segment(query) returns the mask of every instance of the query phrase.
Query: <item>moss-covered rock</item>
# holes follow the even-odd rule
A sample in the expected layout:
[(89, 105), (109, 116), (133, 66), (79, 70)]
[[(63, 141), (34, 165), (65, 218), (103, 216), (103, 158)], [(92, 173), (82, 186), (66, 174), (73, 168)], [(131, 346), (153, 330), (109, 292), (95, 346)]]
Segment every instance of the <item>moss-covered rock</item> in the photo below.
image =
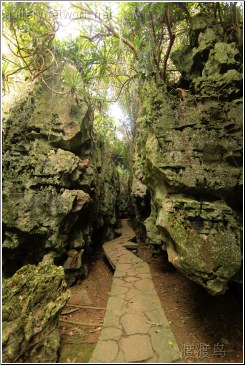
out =
[(182, 197), (178, 195), (170, 197), (164, 201), (164, 205), (159, 212), (156, 222), (158, 228), (166, 238), (169, 261), (193, 280), (202, 285), (212, 294), (225, 292), (227, 288), (227, 281), (239, 270), (241, 263), (240, 247), (241, 235), (239, 221), (233, 211), (224, 203), (220, 201), (210, 202), (199, 202), (190, 198)]
[(99, 168), (98, 183), (98, 193), (100, 197), (98, 202), (97, 209), (96, 229), (98, 230), (99, 240), (105, 241), (106, 240), (110, 240), (114, 238), (114, 230), (117, 226), (119, 211), (118, 207), (119, 185), (119, 177), (115, 165), (112, 161), (110, 150), (106, 150), (106, 145), (101, 150), (102, 153), (101, 158), (101, 167)]
[[(93, 110), (88, 101), (80, 99), (78, 105), (67, 95), (54, 93), (42, 83), (36, 82), (31, 89), (20, 98), (6, 114), (4, 122), (5, 140), (3, 147), (3, 272), (5, 276), (11, 276), (20, 267), (29, 263), (36, 264), (41, 261), (44, 255), (51, 254), (56, 264), (65, 266), (67, 280), (69, 284), (75, 283), (76, 278), (82, 278), (87, 272), (87, 250), (92, 243), (93, 230), (103, 227), (108, 226), (108, 236), (112, 235), (113, 230), (116, 220), (116, 197), (117, 193), (115, 169), (113, 164), (101, 156), (100, 148), (93, 130)], [(53, 78), (51, 88), (59, 92), (62, 90), (60, 72)], [(76, 264), (69, 265), (71, 261), (71, 250), (73, 257), (77, 257)], [(98, 222), (99, 213), (102, 221)]]
[[(141, 146), (136, 143), (135, 148), (136, 148), (134, 162), (134, 172), (131, 183), (131, 189), (132, 201), (134, 205), (135, 209), (135, 213), (132, 215), (132, 219), (137, 238), (144, 241), (147, 237), (147, 232), (146, 227), (144, 222), (146, 218), (148, 218), (150, 214), (150, 195), (146, 185), (143, 181), (144, 177), (143, 170), (144, 169), (143, 162), (144, 160), (140, 158)], [(144, 149), (142, 149), (142, 153), (146, 153)]]
[[(150, 243), (161, 242), (167, 250), (169, 260), (188, 277), (202, 285), (212, 294), (224, 293), (227, 288), (227, 283), (241, 267), (241, 255), (240, 242), (241, 238), (242, 188), (242, 107), (241, 60), (238, 44), (232, 40), (228, 41), (221, 24), (214, 25), (208, 16), (200, 14), (192, 19), (189, 37), (189, 45), (182, 48), (172, 54), (172, 60), (182, 75), (181, 80), (190, 87), (182, 101), (169, 96), (165, 85), (149, 77), (141, 84), (142, 114), (137, 137), (135, 175), (133, 182), (137, 180), (137, 176), (141, 176), (140, 181), (145, 191), (150, 191), (151, 207), (144, 219), (146, 239)], [(140, 219), (140, 207), (136, 204), (137, 213)]]
[(58, 315), (66, 304), (70, 296), (70, 292), (66, 290), (66, 283), (64, 279), (64, 268), (53, 265), (52, 261), (48, 260), (39, 264), (38, 266), (31, 265), (23, 266), (13, 277), (3, 280), (2, 295), (2, 340), (3, 362), (24, 362), (35, 363), (56, 362), (58, 358), (58, 353), (60, 342), (60, 338), (58, 328)]
[(190, 35), (190, 44), (173, 52), (171, 55), (172, 60), (178, 69), (182, 74), (183, 79), (190, 84), (190, 89), (196, 93), (207, 96), (214, 96), (231, 100), (242, 95), (242, 60), (240, 48), (236, 38), (229, 40), (225, 31), (221, 24), (213, 24), (212, 19), (208, 16), (199, 14), (191, 20)]
[(153, 201), (151, 201), (151, 213), (149, 217), (144, 221), (144, 223), (146, 230), (146, 243), (152, 245), (152, 247), (160, 249), (165, 249), (164, 243), (162, 240), (161, 234), (160, 233), (156, 225), (157, 212), (155, 207)]

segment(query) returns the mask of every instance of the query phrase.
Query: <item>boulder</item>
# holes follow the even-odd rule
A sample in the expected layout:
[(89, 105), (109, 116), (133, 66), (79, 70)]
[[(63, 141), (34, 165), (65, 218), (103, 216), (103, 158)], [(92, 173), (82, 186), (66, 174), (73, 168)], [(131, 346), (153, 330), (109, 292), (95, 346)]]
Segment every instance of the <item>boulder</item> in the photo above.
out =
[(15, 273), (13, 277), (3, 280), (2, 295), (2, 350), (3, 362), (16, 363), (34, 363), (57, 362), (60, 343), (60, 338), (58, 328), (58, 321), (59, 315), (70, 298), (70, 292), (66, 288), (66, 283), (64, 279), (64, 271), (62, 267), (55, 266), (49, 258), (37, 266), (31, 265), (24, 266)]
[(165, 239), (168, 256), (171, 263), (188, 277), (206, 288), (210, 294), (224, 293), (227, 289), (227, 282), (239, 269), (241, 265), (240, 243), (241, 239), (241, 235), (239, 221), (233, 211), (224, 203), (220, 201), (208, 202), (202, 202), (189, 198), (174, 195), (164, 200), (164, 204), (158, 215), (156, 222), (157, 227)]

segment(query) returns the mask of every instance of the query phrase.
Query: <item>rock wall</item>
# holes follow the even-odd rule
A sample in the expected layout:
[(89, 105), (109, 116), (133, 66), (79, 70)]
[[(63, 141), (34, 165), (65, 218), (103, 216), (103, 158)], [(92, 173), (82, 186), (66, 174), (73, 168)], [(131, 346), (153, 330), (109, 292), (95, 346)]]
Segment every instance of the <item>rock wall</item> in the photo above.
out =
[[(181, 98), (171, 95), (164, 84), (149, 78), (142, 83), (141, 94), (143, 105), (143, 115), (137, 137), (141, 140), (135, 153), (140, 160), (142, 178), (139, 177), (138, 164), (136, 168), (135, 181), (139, 183), (133, 186), (134, 195), (142, 201), (146, 196), (146, 191), (150, 191), (151, 199), (150, 214), (144, 223), (148, 242), (160, 245), (167, 250), (169, 261), (188, 277), (203, 286), (212, 294), (222, 293), (226, 291), (228, 282), (239, 269), (241, 264), (241, 252), (240, 243), (241, 239), (242, 187), (242, 90), (241, 57), (237, 43), (227, 36), (225, 31), (220, 25), (214, 26), (207, 17), (200, 15), (193, 19), (190, 35), (190, 45), (174, 53), (171, 58), (182, 74), (181, 82), (188, 91), (181, 89)], [(139, 189), (141, 182), (146, 186)], [(138, 205), (137, 212), (141, 211)]]
[(133, 213), (132, 209), (132, 205), (130, 189), (130, 172), (126, 170), (119, 174), (120, 190), (118, 197), (118, 204), (119, 214), (120, 218), (127, 218), (132, 217)]
[(66, 290), (66, 284), (64, 278), (64, 271), (62, 267), (57, 267), (49, 260), (38, 265), (39, 266), (29, 265), (22, 267), (12, 278), (3, 280), (2, 295), (2, 358), (4, 363), (40, 363), (51, 362), (55, 363), (58, 359), (58, 351), (60, 343), (60, 338), (58, 328), (58, 317), (63, 308), (66, 304), (70, 296), (70, 292)]
[(151, 214), (150, 203), (151, 205), (151, 199), (149, 191), (144, 181), (144, 170), (145, 152), (144, 143), (141, 144), (142, 140), (145, 141), (145, 133), (143, 133), (147, 131), (142, 129), (141, 137), (136, 140), (135, 147), (135, 151), (136, 151), (133, 162), (134, 166), (134, 170), (131, 185), (131, 189), (132, 201), (135, 208), (135, 213), (132, 219), (137, 239), (145, 241), (149, 243), (151, 239), (151, 236), (147, 230), (146, 226), (144, 222), (147, 217)]
[(88, 270), (86, 260), (87, 247), (91, 246), (94, 230), (103, 227), (108, 230), (107, 235), (113, 236), (113, 226), (116, 220), (116, 212), (115, 203), (117, 192), (117, 188), (114, 182), (115, 169), (112, 163), (108, 170), (108, 162), (105, 158), (101, 158), (101, 152), (93, 131), (93, 110), (84, 100), (80, 100), (78, 105), (69, 94), (63, 95), (62, 90), (61, 80), (58, 75), (50, 84), (51, 88), (59, 93), (53, 92), (40, 82), (36, 84), (25, 94), (20, 99), (8, 113), (4, 120), (5, 138), (3, 146), (3, 210), (2, 214), (3, 228), (3, 275), (12, 276), (16, 270), (29, 263), (36, 264), (42, 260), (44, 256), (48, 255), (54, 259), (55, 264), (64, 266), (66, 273), (66, 279), (69, 284), (74, 283), (76, 279), (86, 275)]
[(118, 223), (119, 214), (118, 209), (118, 204), (117, 200), (119, 195), (119, 179), (117, 171), (115, 166), (111, 158), (111, 154), (108, 150), (108, 146), (104, 145), (98, 149), (99, 161), (97, 164), (99, 167), (98, 183), (97, 185), (99, 193), (99, 198), (97, 207), (96, 211), (95, 230), (95, 234), (98, 240), (102, 242), (113, 239), (114, 237), (114, 230)]

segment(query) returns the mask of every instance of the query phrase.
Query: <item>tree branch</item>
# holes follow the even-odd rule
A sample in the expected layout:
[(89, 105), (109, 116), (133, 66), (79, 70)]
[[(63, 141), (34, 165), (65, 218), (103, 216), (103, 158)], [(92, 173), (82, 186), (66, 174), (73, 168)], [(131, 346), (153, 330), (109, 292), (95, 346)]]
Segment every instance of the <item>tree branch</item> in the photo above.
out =
[(163, 69), (161, 75), (164, 81), (165, 79), (166, 81), (166, 75), (167, 63), (172, 47), (174, 43), (175, 38), (175, 34), (173, 34), (170, 20), (169, 5), (165, 13), (165, 20), (167, 27), (169, 35), (169, 43), (167, 51), (164, 58)]
[(154, 42), (154, 47), (152, 47), (153, 55), (153, 59), (157, 69), (159, 69), (158, 55), (156, 54), (157, 52), (155, 48), (157, 47), (157, 43), (156, 32), (153, 19), (152, 14), (150, 14), (151, 24), (153, 36)]
[(7, 77), (11, 76), (20, 71), (21, 70), (23, 70), (27, 68), (25, 67), (19, 67), (19, 68), (12, 72), (8, 74), (7, 73)]
[(164, 31), (164, 14), (162, 20), (163, 25), (161, 29), (160, 42), (159, 40), (158, 51), (158, 65), (160, 65), (161, 56), (162, 52), (161, 46), (163, 41)]
[(3, 54), (2, 59), (2, 60), (13, 64), (17, 66), (18, 68), (21, 67), (20, 65), (13, 61), (9, 59), (5, 56)]
[(175, 4), (178, 6), (184, 11), (187, 16), (188, 22), (191, 18), (190, 14), (188, 10), (184, 4), (185, 3), (179, 2)]
[(100, 17), (100, 16), (95, 13), (91, 8), (88, 3), (85, 3), (86, 8), (73, 4), (73, 6), (80, 9), (81, 10), (86, 11), (84, 12), (89, 11), (90, 15), (91, 15), (96, 19), (92, 19), (90, 20), (96, 21), (96, 20), (110, 33), (115, 37), (120, 40), (126, 45), (130, 48), (134, 55), (137, 61), (139, 60), (139, 56), (138, 51), (130, 40), (127, 39), (120, 35), (111, 25), (107, 25)]
[(110, 33), (99, 33), (95, 34), (95, 35), (91, 37), (83, 35), (80, 36), (80, 38), (84, 38), (90, 40), (88, 41), (92, 41), (96, 39), (96, 38), (103, 37), (108, 37), (113, 35)]
[(119, 92), (116, 98), (117, 99), (112, 100), (108, 100), (97, 98), (95, 96), (94, 100), (102, 101), (107, 103), (110, 102), (108, 103), (113, 103), (117, 102), (122, 92), (124, 87), (131, 81), (136, 78), (136, 75), (133, 76), (128, 79), (122, 84)]
[(20, 58), (22, 59), (30, 73), (32, 76), (32, 72), (30, 68), (30, 64), (29, 64), (25, 61), (25, 57), (22, 56), (21, 49), (19, 44), (18, 37), (16, 31), (16, 30), (13, 26), (13, 30), (16, 42), (17, 42), (17, 47), (19, 55)]
[(121, 95), (123, 88), (131, 81), (137, 76), (135, 75), (129, 78), (123, 83), (119, 92), (119, 93), (114, 101), (110, 101), (113, 102), (117, 102), (119, 98)]
[(33, 80), (39, 76), (41, 74), (49, 69), (52, 65), (55, 60), (57, 66), (57, 60), (56, 62), (55, 57), (51, 50), (47, 49), (46, 48), (46, 52), (49, 52), (50, 53), (52, 58), (49, 65), (44, 68), (43, 67), (45, 63), (45, 62), (43, 59), (44, 62), (40, 70), (34, 75)]

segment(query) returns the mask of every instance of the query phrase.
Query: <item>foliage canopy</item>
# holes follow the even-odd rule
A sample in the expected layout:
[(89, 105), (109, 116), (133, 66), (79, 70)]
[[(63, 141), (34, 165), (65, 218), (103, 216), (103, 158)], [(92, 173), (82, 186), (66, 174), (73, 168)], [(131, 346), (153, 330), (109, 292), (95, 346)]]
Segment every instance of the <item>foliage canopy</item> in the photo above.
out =
[[(63, 74), (63, 85), (78, 103), (81, 96), (88, 95), (100, 117), (100, 134), (102, 139), (107, 137), (113, 140), (113, 124), (107, 114), (109, 102), (119, 100), (132, 125), (124, 131), (125, 140), (129, 141), (132, 136), (136, 120), (140, 112), (140, 104), (138, 98), (138, 80), (151, 75), (167, 85), (177, 81), (179, 74), (172, 63), (170, 56), (172, 52), (187, 42), (190, 23), (195, 15), (205, 13), (213, 24), (220, 24), (229, 31), (230, 36), (240, 45), (242, 41), (242, 9), (234, 2), (123, 2), (119, 3), (109, 2), (70, 2), (69, 8), (61, 2), (3, 2), (3, 35), (6, 45), (6, 50), (2, 56), (2, 78), (3, 92), (8, 93), (15, 82), (15, 76), (21, 74), (23, 80), (27, 78), (32, 80), (46, 77), (46, 71), (50, 69), (54, 72), (63, 63), (70, 62), (77, 69), (71, 72), (64, 69)], [(72, 22), (76, 22), (79, 33), (76, 38), (69, 37), (61, 39), (57, 36), (62, 20), (61, 14)]]

